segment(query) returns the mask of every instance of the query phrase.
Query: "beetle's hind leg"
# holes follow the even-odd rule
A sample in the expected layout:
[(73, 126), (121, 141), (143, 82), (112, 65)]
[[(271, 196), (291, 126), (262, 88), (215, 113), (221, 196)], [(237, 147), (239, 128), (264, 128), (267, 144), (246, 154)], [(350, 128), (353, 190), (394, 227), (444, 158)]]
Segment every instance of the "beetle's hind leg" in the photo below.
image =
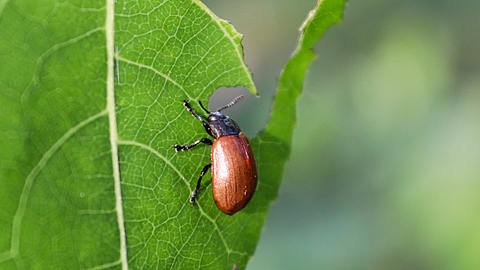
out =
[(177, 144), (173, 145), (173, 149), (174, 148), (176, 152), (187, 151), (199, 145), (200, 144), (212, 145), (213, 144), (211, 140), (207, 138), (203, 138), (201, 139), (196, 141), (190, 144), (186, 145), (181, 145)]
[(211, 167), (211, 164), (207, 164), (202, 170), (196, 184), (195, 188), (191, 194), (190, 198), (189, 200), (191, 204), (194, 204), (196, 202), (196, 198), (200, 189), (202, 179)]

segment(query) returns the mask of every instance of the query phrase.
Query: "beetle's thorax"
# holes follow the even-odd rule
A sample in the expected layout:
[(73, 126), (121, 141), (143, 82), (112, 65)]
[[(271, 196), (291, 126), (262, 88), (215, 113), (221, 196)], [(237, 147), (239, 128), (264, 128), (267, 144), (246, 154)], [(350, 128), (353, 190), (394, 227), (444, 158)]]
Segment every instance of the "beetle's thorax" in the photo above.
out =
[(227, 116), (219, 112), (213, 112), (209, 114), (208, 119), (208, 123), (210, 127), (212, 133), (215, 138), (218, 138), (222, 136), (234, 135), (238, 135), (241, 131), (237, 124), (230, 118)]

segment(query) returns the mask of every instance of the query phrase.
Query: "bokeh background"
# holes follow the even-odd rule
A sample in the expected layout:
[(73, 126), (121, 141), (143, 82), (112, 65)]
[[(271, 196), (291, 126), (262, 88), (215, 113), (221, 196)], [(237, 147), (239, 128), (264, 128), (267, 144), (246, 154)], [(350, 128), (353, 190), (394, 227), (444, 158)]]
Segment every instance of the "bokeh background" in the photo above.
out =
[[(456, 269), (480, 269), (480, 0), (353, 0), (348, 3), (344, 21), (331, 29), (317, 47), (318, 58), (311, 68), (298, 108), (298, 122), (294, 137), (291, 159), (287, 166), (278, 199), (273, 204), (256, 253), (249, 266), (250, 270), (281, 269)], [(244, 42), (247, 62), (254, 72), (256, 83), (261, 92), (261, 98), (251, 97), (229, 112), (250, 135), (254, 135), (266, 122), (278, 74), (295, 47), (298, 28), (315, 0), (206, 0), (206, 4), (220, 16), (233, 22), (237, 29), (245, 35)], [(215, 107), (243, 90), (221, 90), (211, 99), (210, 106)]]

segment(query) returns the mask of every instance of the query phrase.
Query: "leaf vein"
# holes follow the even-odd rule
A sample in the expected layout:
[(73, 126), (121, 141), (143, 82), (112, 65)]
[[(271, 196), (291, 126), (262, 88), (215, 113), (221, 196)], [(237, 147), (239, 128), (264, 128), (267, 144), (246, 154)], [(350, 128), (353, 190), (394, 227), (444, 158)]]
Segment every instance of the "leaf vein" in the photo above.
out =
[(103, 264), (101, 265), (86, 269), (89, 270), (99, 270), (111, 268), (113, 267), (121, 264), (121, 260), (119, 260), (112, 262)]
[(1, 0), (0, 3), (0, 18), (6, 6), (10, 0)]
[(157, 6), (151, 9), (150, 11), (146, 12), (139, 12), (134, 14), (130, 14), (116, 13), (116, 16), (120, 17), (124, 17), (128, 18), (138, 16), (148, 16), (152, 13), (160, 8), (169, 1), (167, 0), (166, 0), (162, 2)]
[(208, 48), (208, 49), (195, 64), (190, 69), (186, 74), (185, 78), (182, 83), (183, 85), (187, 82), (191, 75), (191, 74), (196, 68), (210, 53), (224, 38), (223, 36), (222, 38), (218, 39), (213, 45)]
[(102, 117), (107, 115), (107, 111), (105, 110), (82, 121), (78, 124), (70, 129), (62, 136), (43, 154), (41, 158), (35, 166), (30, 172), (26, 178), (25, 183), (20, 196), (18, 207), (13, 218), (12, 229), (11, 244), (9, 254), (12, 259), (19, 254), (20, 236), (20, 231), (23, 218), (25, 214), (29, 196), (35, 179), (51, 158), (71, 137), (84, 127)]
[(6, 251), (2, 253), (0, 253), (0, 263), (7, 261), (13, 258), (11, 253), (9, 249), (8, 251)]
[(181, 256), (181, 253), (184, 248), (188, 243), (191, 239), (195, 233), (199, 226), (200, 222), (201, 219), (199, 218), (196, 223), (195, 226), (192, 231), (188, 237), (184, 242), (182, 246), (178, 249), (176, 255), (175, 253), (174, 259), (172, 263), (169, 268), (171, 270), (175, 265), (178, 257)]
[(52, 46), (40, 55), (36, 61), (36, 63), (33, 74), (32, 78), (26, 87), (23, 91), (22, 96), (23, 101), (29, 93), (31, 87), (38, 83), (39, 77), (38, 72), (39, 74), (40, 69), (48, 58), (53, 54), (58, 51), (71, 45), (75, 44), (80, 41), (91, 36), (96, 33), (104, 30), (104, 27), (97, 27), (85, 33), (56, 44)]
[(117, 55), (116, 57), (118, 60), (137, 67), (149, 70), (162, 77), (166, 80), (170, 82), (179, 88), (188, 98), (192, 99), (192, 98), (184, 88), (184, 87), (174, 80), (167, 75), (152, 67), (144, 64), (129, 60), (121, 56)]

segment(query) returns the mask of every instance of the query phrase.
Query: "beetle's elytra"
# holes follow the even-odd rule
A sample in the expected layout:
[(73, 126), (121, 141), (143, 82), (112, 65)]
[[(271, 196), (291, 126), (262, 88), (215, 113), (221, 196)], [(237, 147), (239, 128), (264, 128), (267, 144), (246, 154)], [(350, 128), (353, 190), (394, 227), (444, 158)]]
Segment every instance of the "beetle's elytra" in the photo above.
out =
[(213, 197), (219, 209), (228, 214), (232, 214), (242, 209), (248, 202), (251, 198), (256, 188), (256, 169), (255, 160), (247, 138), (242, 132), (238, 135), (223, 136), (215, 140), (212, 149), (211, 157), (212, 167), (212, 181)]
[(201, 144), (211, 145), (211, 163), (204, 166), (201, 172), (195, 188), (190, 197), (190, 202), (194, 204), (200, 188), (202, 178), (211, 167), (212, 169), (212, 188), (214, 201), (219, 209), (226, 214), (231, 215), (239, 211), (245, 207), (254, 194), (257, 182), (257, 173), (255, 159), (251, 148), (247, 138), (241, 131), (237, 124), (227, 116), (222, 114), (221, 111), (232, 106), (242, 98), (240, 95), (231, 102), (218, 110), (214, 112), (209, 112), (200, 101), (200, 107), (209, 115), (206, 119), (196, 112), (187, 101), (183, 102), (184, 107), (198, 120), (202, 123), (207, 133), (214, 138), (213, 142), (207, 138), (203, 138), (187, 145), (179, 145), (177, 144), (173, 146), (177, 152), (189, 150)]

